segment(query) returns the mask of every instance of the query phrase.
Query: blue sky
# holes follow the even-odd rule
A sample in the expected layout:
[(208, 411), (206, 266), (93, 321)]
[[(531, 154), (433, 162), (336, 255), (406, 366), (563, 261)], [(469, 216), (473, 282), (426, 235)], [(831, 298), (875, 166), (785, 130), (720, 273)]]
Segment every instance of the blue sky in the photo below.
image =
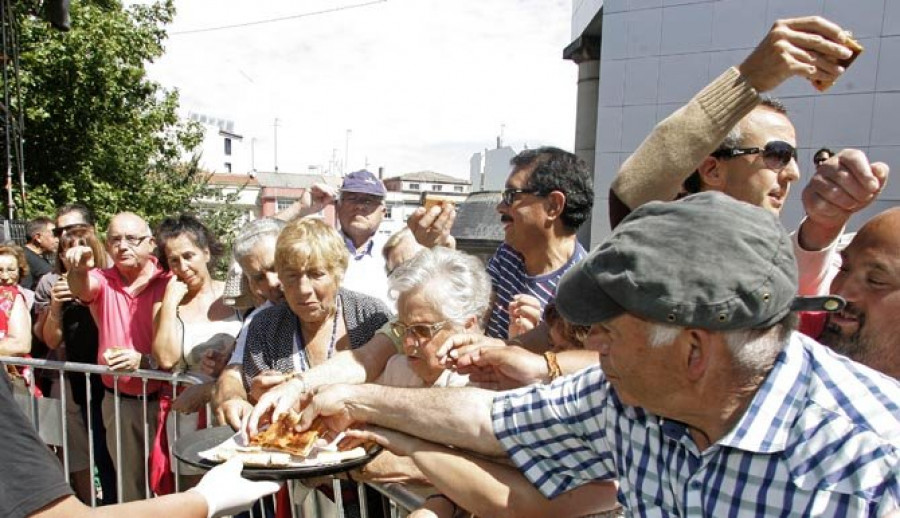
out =
[[(303, 172), (311, 165), (327, 166), (333, 155), (343, 160), (347, 129), (351, 129), (348, 154), (349, 169), (384, 167), (389, 176), (425, 169), (467, 178), (471, 153), (493, 146), (503, 124), (506, 143), (518, 148), (548, 144), (573, 148), (577, 65), (561, 58), (563, 48), (569, 43), (571, 4), (568, 0), (318, 0), (249, 2), (245, 0), (176, 0), (178, 13), (170, 31), (166, 55), (149, 67), (151, 77), (167, 87), (180, 89), (182, 109), (235, 120), (235, 131), (256, 140), (256, 167), (270, 171), (274, 161), (274, 118), (279, 118), (278, 154), (279, 170)], [(370, 5), (271, 23), (217, 31), (191, 32), (195, 30), (299, 15), (366, 3)]]

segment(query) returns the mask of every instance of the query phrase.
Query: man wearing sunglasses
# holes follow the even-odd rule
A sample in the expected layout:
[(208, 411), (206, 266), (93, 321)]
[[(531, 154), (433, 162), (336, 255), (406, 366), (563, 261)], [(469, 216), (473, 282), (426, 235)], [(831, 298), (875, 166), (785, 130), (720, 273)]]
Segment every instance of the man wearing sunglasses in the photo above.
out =
[(508, 177), (497, 208), (504, 231), (504, 241), (489, 261), (487, 267), (492, 280), (495, 295), (486, 331), (487, 336), (504, 339), (509, 337), (510, 320), (516, 318), (517, 306), (523, 295), (539, 306), (538, 315), (555, 294), (557, 281), (569, 268), (587, 254), (576, 238), (577, 229), (587, 219), (593, 204), (593, 184), (591, 175), (584, 163), (573, 154), (554, 147), (543, 147), (521, 152), (511, 160), (512, 170)]
[[(727, 70), (672, 115), (660, 122), (622, 166), (611, 187), (609, 206), (611, 226), (615, 227), (630, 211), (651, 200), (673, 200), (683, 195), (708, 190), (720, 191), (778, 214), (786, 202), (791, 186), (800, 176), (797, 163), (795, 130), (781, 103), (761, 96), (792, 77), (832, 82), (845, 71), (837, 62), (851, 57), (851, 50), (842, 43), (846, 34), (839, 26), (819, 16), (778, 20), (756, 49), (739, 65)], [(888, 174), (888, 167), (881, 163), (870, 163), (862, 152), (845, 149), (833, 158), (835, 168), (819, 168), (802, 195), (807, 216), (794, 236), (796, 253), (800, 267), (800, 289), (803, 294), (827, 293), (834, 247), (849, 217), (872, 202), (883, 187)]]

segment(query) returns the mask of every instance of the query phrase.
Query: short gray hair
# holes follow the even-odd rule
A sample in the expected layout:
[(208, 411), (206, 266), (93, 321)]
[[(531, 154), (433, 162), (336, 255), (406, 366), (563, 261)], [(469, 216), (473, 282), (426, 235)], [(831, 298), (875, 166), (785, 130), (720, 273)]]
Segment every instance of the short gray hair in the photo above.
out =
[(423, 249), (412, 259), (398, 267), (388, 279), (391, 296), (395, 297), (428, 286), (425, 295), (439, 313), (445, 318), (461, 326), (469, 316), (476, 316), (479, 327), (484, 328), (485, 318), (490, 307), (491, 283), (484, 266), (478, 258), (456, 250), (441, 247)]
[[(740, 148), (743, 143), (742, 120), (731, 129), (717, 148), (717, 151), (731, 149)], [(788, 114), (786, 106), (779, 99), (769, 96), (763, 95), (757, 108), (764, 108), (781, 114), (786, 116)]]
[[(722, 332), (723, 336), (735, 363), (740, 369), (749, 374), (755, 374), (762, 373), (771, 366), (777, 356), (781, 352), (790, 336), (791, 331), (796, 327), (797, 317), (793, 312), (773, 326), (765, 329), (744, 329)], [(661, 347), (672, 344), (681, 332), (687, 328), (651, 322), (647, 332), (648, 342), (651, 347)]]
[(262, 218), (247, 223), (235, 237), (233, 247), (233, 256), (235, 260), (239, 262), (248, 255), (249, 255), (256, 245), (263, 240), (270, 237), (276, 239), (286, 224), (284, 221), (272, 218)]

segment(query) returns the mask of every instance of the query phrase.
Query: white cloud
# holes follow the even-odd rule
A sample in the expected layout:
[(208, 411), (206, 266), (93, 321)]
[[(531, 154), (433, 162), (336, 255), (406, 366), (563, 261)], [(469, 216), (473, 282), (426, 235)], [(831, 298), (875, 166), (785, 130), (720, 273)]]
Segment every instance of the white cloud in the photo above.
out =
[(236, 132), (256, 139), (257, 168), (271, 169), (274, 119), (279, 118), (279, 170), (304, 172), (309, 164), (327, 164), (336, 148), (338, 158), (343, 158), (346, 129), (351, 129), (349, 152), (351, 168), (384, 166), (391, 174), (427, 169), (467, 178), (470, 154), (493, 145), (501, 124), (506, 124), (506, 141), (517, 147), (549, 144), (573, 148), (577, 66), (561, 58), (563, 48), (569, 43), (570, 3), (565, 0), (389, 0), (373, 5), (268, 24), (219, 31), (192, 33), (186, 31), (314, 12), (367, 1), (363, 0), (270, 0), (250, 3), (245, 0), (178, 0), (176, 21), (170, 27), (166, 55), (150, 67), (150, 76), (167, 87), (178, 87), (183, 109), (234, 119)]

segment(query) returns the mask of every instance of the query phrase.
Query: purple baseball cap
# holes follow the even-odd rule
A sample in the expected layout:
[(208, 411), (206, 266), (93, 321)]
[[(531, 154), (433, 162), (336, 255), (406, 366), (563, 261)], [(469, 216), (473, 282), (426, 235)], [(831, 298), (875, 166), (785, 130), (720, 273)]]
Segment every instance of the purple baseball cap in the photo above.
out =
[(361, 170), (350, 173), (344, 179), (341, 188), (341, 192), (362, 193), (377, 196), (382, 198), (386, 196), (386, 189), (382, 181), (375, 176), (374, 174), (367, 170)]

